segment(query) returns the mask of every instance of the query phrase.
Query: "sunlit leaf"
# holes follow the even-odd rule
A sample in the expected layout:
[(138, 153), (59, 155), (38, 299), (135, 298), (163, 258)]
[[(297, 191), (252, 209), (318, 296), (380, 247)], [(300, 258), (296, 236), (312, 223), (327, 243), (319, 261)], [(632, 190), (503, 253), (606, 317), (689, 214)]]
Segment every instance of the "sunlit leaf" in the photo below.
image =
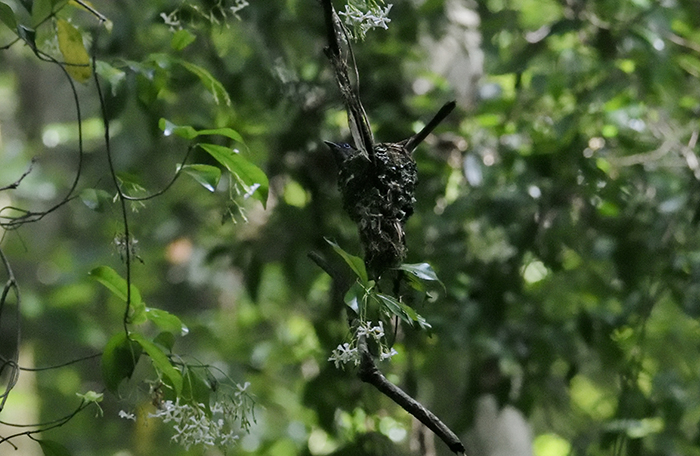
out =
[(185, 48), (189, 45), (196, 40), (196, 36), (189, 31), (185, 29), (181, 29), (174, 33), (171, 39), (171, 47), (175, 50), (179, 51)]
[(185, 335), (190, 331), (188, 329), (178, 317), (164, 310), (155, 308), (147, 308), (145, 310), (147, 319), (155, 324), (163, 331)]
[(183, 378), (179, 371), (173, 367), (163, 349), (159, 347), (152, 342), (147, 340), (142, 335), (135, 333), (130, 336), (134, 341), (141, 345), (144, 351), (151, 358), (154, 368), (168, 378), (175, 389), (175, 392), (178, 397), (181, 394), (183, 385)]
[(214, 192), (221, 178), (221, 170), (215, 166), (199, 164), (195, 164), (191, 165), (185, 165), (181, 168), (183, 172), (188, 174), (205, 188), (211, 192)]
[[(90, 271), (89, 275), (94, 279), (101, 283), (111, 291), (118, 297), (125, 301), (127, 300), (127, 282), (114, 270), (107, 266), (99, 266)], [(139, 291), (132, 283), (131, 288), (131, 302), (134, 303), (141, 302), (141, 296)]]
[(98, 393), (94, 391), (89, 391), (83, 394), (77, 393), (76, 394), (76, 395), (84, 400), (84, 401), (97, 403), (102, 402), (104, 398), (104, 394), (102, 393)]
[(230, 148), (212, 144), (203, 143), (198, 145), (207, 152), (236, 177), (239, 183), (245, 188), (247, 195), (259, 200), (265, 208), (269, 190), (269, 185), (268, 178), (262, 170), (244, 158), (238, 153)]
[(130, 378), (141, 354), (142, 350), (139, 344), (127, 338), (125, 332), (121, 332), (114, 335), (109, 341), (105, 347), (102, 356), (102, 372), (103, 380), (107, 389), (113, 393), (117, 392), (120, 382), (125, 379)]
[(81, 33), (72, 25), (64, 19), (58, 19), (56, 23), (59, 48), (63, 56), (64, 61), (66, 65), (66, 70), (76, 81), (85, 82), (90, 78), (91, 74), (90, 58), (84, 45)]
[(326, 238), (326, 242), (330, 244), (336, 253), (342, 257), (343, 259), (360, 280), (363, 285), (368, 285), (369, 280), (364, 261), (359, 257), (350, 254), (343, 250), (339, 245), (332, 241)]
[(230, 128), (222, 128), (197, 130), (190, 126), (179, 126), (163, 118), (159, 119), (159, 128), (163, 131), (165, 136), (169, 136), (173, 134), (183, 137), (187, 139), (192, 139), (198, 136), (205, 135), (218, 135), (227, 137), (241, 143), (244, 143), (242, 136), (236, 131)]
[(421, 292), (426, 292), (427, 290), (426, 283), (435, 282), (439, 283), (444, 289), (444, 285), (438, 278), (435, 272), (428, 263), (419, 263), (415, 264), (402, 264), (397, 269), (404, 271), (411, 287)]
[(198, 135), (218, 135), (227, 137), (241, 143), (244, 143), (242, 136), (236, 131), (230, 128), (218, 128), (216, 129), (206, 129), (198, 131)]
[(159, 121), (159, 128), (163, 131), (165, 136), (169, 136), (175, 134), (186, 139), (192, 139), (198, 136), (197, 131), (193, 127), (189, 126), (178, 126), (166, 119), (162, 118)]
[(42, 450), (44, 456), (71, 456), (70, 451), (66, 447), (59, 443), (55, 441), (41, 439), (43, 440), (36, 440), (39, 444)]

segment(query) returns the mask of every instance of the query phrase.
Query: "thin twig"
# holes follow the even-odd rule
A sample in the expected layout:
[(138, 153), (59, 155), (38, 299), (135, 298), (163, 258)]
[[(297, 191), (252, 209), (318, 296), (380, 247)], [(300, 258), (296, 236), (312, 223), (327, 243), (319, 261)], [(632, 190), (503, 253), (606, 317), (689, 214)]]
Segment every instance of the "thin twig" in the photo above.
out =
[(36, 163), (36, 157), (33, 157), (28, 168), (15, 182), (4, 187), (1, 187), (0, 190), (1, 191), (13, 189), (17, 189), (25, 177), (26, 177), (32, 172), (34, 164)]

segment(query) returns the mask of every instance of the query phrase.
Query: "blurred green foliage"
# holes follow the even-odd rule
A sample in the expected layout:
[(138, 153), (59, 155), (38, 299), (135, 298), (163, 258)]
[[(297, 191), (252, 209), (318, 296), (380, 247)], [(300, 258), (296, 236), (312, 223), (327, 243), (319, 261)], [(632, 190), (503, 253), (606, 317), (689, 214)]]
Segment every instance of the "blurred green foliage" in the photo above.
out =
[[(89, 271), (107, 267), (124, 277), (124, 248), (133, 249), (131, 280), (145, 302), (182, 321), (190, 334), (157, 338), (159, 317), (143, 318), (144, 350), (171, 350), (191, 365), (215, 365), (211, 372), (195, 368), (178, 377), (193, 398), (228, 378), (248, 383), (256, 404), (256, 421), (231, 454), (406, 454), (412, 420), (391, 402), (327, 360), (332, 349), (349, 337), (342, 298), (353, 274), (324, 239), (334, 239), (345, 251), (361, 255), (355, 227), (342, 211), (332, 158), (321, 142), (349, 136), (341, 102), (323, 51), (325, 36), (320, 4), (313, 0), (259, 1), (232, 12), (240, 2), (150, 0), (90, 3), (111, 22), (111, 32), (73, 1), (0, 2), (0, 46), (24, 38), (0, 53), (0, 186), (15, 182), (36, 156), (36, 165), (16, 189), (0, 192), (3, 223), (20, 208), (43, 212), (70, 190), (78, 166), (76, 109), (66, 78), (58, 67), (35, 58), (29, 42), (61, 61), (55, 25), (72, 23), (96, 58), (110, 127), (110, 146), (122, 187), (132, 196), (148, 196), (167, 186), (182, 165), (185, 173), (159, 197), (128, 203), (131, 231), (138, 244), (118, 247), (124, 233), (106, 158), (99, 102), (92, 80), (76, 86), (81, 101), (83, 162), (76, 198), (37, 221), (5, 232), (2, 243), (21, 290), (22, 347), (33, 352), (34, 367), (52, 366), (119, 346), (127, 356), (130, 343), (113, 339), (122, 329), (124, 299), (89, 278)], [(694, 0), (570, 0), (564, 1), (492, 0), (464, 3), (478, 14), (485, 71), (474, 97), (444, 123), (433, 142), (415, 152), (420, 177), (416, 211), (407, 226), (408, 263), (429, 263), (445, 287), (431, 290), (433, 298), (413, 304), (432, 327), (430, 337), (403, 324), (396, 336), (397, 357), (381, 365), (387, 375), (437, 414), (461, 437), (473, 425), (476, 398), (488, 392), (525, 413), (534, 429), (536, 454), (587, 454), (699, 455), (700, 307), (700, 166), (697, 160), (700, 107), (700, 4)], [(403, 140), (453, 94), (449, 81), (427, 71), (428, 41), (443, 38), (456, 21), (444, 12), (450, 0), (395, 3), (388, 30), (373, 30), (354, 47), (364, 102), (379, 141)], [(152, 393), (138, 381), (154, 375), (143, 363), (131, 366), (132, 379), (119, 385), (103, 380), (98, 358), (33, 374), (41, 423), (69, 414), (81, 403), (76, 394), (110, 389), (100, 404), (105, 415), (83, 412), (45, 436), (41, 447), (74, 454), (154, 454), (165, 445), (169, 454), (202, 454), (170, 443), (171, 429), (157, 422), (147, 426), (117, 417), (120, 410), (153, 413)], [(214, 152), (241, 148), (232, 158), (268, 175), (267, 197), (222, 175), (228, 161)], [(349, 282), (336, 283), (306, 257), (311, 250), (321, 253)], [(12, 302), (6, 304), (0, 329), (0, 347), (14, 347)], [(418, 80), (432, 80), (429, 90), (416, 90)], [(182, 163), (195, 138), (208, 146), (193, 149)], [(31, 37), (17, 23), (36, 30)], [(438, 441), (438, 454), (449, 454)]]

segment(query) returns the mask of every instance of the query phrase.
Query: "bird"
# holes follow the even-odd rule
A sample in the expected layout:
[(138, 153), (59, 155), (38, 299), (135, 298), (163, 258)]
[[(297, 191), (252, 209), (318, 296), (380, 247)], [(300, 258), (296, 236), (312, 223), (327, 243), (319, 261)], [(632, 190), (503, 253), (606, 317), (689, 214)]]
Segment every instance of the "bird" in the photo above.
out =
[(416, 164), (412, 154), (416, 148), (455, 107), (455, 101), (444, 105), (427, 125), (417, 133), (406, 139), (395, 143), (378, 143), (373, 145), (370, 153), (366, 154), (347, 143), (325, 142), (330, 149), (338, 168), (338, 186), (341, 193), (344, 210), (357, 225), (365, 256), (365, 261), (369, 274), (378, 279), (383, 272), (400, 264), (406, 257), (405, 233), (404, 228), (407, 220), (414, 213), (415, 191), (418, 179)]

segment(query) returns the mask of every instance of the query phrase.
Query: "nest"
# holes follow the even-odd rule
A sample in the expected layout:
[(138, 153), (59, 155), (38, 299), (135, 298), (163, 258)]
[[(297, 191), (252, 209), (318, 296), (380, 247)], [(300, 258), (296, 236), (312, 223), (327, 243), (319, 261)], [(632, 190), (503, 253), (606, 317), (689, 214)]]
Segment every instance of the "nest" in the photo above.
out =
[(351, 148), (339, 162), (339, 176), (338, 183), (343, 199), (343, 207), (353, 221), (357, 224), (361, 242), (365, 253), (365, 262), (371, 275), (376, 278), (388, 269), (399, 265), (406, 257), (405, 234), (405, 223), (413, 213), (417, 175), (416, 165), (411, 155), (399, 142), (395, 144), (376, 144), (373, 149), (374, 162), (361, 153)]

